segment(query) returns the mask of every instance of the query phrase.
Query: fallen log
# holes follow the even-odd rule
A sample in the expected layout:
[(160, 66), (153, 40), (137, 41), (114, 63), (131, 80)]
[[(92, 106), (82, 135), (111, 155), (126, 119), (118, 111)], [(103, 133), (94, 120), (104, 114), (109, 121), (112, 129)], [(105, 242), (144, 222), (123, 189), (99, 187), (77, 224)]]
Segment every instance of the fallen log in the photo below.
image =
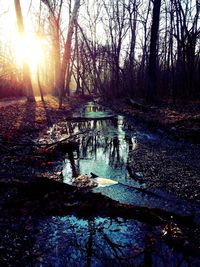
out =
[(103, 217), (108, 216), (113, 218), (120, 217), (131, 219), (135, 219), (150, 224), (157, 225), (173, 221), (177, 222), (181, 224), (190, 226), (195, 225), (193, 216), (186, 216), (155, 208), (125, 204), (120, 203), (105, 196), (99, 193), (94, 193), (87, 190), (79, 190), (75, 187), (43, 177), (38, 177), (26, 178), (29, 182), (20, 178), (15, 177), (15, 179), (11, 179), (9, 182), (0, 180), (0, 186), (1, 190), (10, 190), (15, 192), (13, 196), (6, 199), (0, 206), (1, 216), (10, 215), (32, 215), (45, 216), (49, 215), (54, 216), (64, 216), (72, 213), (82, 217), (94, 216), (101, 216)]
[(64, 142), (82, 134), (85, 134), (92, 131), (93, 130), (85, 130), (87, 131), (80, 132), (69, 136), (65, 138), (52, 143), (39, 143), (39, 144), (32, 142), (24, 143), (16, 142), (12, 142), (8, 141), (0, 140), (0, 144), (5, 144), (15, 146), (23, 146), (27, 147), (25, 146), (31, 147), (29, 146), (34, 147), (45, 147), (43, 146), (49, 147), (53, 146), (59, 143)]
[(128, 105), (129, 104), (134, 108), (135, 108), (144, 112), (147, 112), (149, 109), (150, 108), (140, 102), (134, 100), (130, 98), (131, 99), (126, 100), (128, 101)]

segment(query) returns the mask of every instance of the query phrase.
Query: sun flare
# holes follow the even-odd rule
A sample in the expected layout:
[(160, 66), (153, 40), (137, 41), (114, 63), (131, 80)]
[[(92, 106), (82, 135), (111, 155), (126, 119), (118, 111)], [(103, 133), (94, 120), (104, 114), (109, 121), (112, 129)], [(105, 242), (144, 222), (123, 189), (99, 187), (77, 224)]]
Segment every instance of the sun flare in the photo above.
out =
[(43, 50), (43, 44), (42, 40), (35, 35), (34, 34), (30, 34), (23, 37), (21, 37), (21, 36), (17, 38), (16, 47), (16, 58), (17, 64), (22, 65), (25, 61), (29, 66), (32, 74), (33, 76), (36, 72), (39, 66), (43, 65), (44, 63)]

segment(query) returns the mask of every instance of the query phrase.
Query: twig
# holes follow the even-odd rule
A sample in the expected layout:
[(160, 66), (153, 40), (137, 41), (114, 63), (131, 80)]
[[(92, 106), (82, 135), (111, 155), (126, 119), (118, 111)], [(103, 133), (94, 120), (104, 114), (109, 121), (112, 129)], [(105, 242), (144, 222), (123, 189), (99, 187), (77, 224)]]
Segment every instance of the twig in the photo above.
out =
[(59, 143), (61, 143), (71, 139), (72, 138), (73, 138), (82, 134), (83, 134), (93, 131), (91, 130), (87, 130), (87, 131), (76, 133), (78, 134), (71, 135), (68, 137), (61, 140), (59, 140), (53, 143), (49, 144), (38, 144), (35, 146), (41, 147), (42, 146), (51, 147), (57, 145)]
[[(62, 142), (64, 142), (79, 135), (87, 133), (93, 131), (91, 130), (87, 130), (87, 131), (76, 133), (78, 134), (71, 135), (64, 139), (56, 141), (57, 142), (49, 143), (51, 144), (45, 143), (37, 144), (33, 142), (27, 143), (17, 143), (8, 141), (4, 141), (0, 140), (1, 145), (2, 144), (5, 144), (19, 146), (27, 146), (31, 147), (29, 146), (38, 147), (44, 147), (42, 146), (50, 147)], [(3, 147), (1, 148), (5, 148), (5, 149), (10, 151), (10, 149), (5, 147), (6, 146), (0, 145), (1, 146)]]

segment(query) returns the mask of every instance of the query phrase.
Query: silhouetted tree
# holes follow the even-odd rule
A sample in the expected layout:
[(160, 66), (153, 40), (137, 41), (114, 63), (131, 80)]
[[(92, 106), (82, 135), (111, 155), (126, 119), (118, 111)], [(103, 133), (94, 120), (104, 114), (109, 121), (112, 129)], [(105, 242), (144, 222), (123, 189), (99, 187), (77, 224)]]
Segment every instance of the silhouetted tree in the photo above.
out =
[(159, 26), (160, 18), (160, 14), (161, 0), (154, 0), (153, 7), (153, 11), (152, 22), (151, 31), (150, 50), (149, 56), (148, 73), (148, 88), (147, 99), (150, 101), (155, 100), (157, 92), (157, 84), (156, 75), (157, 63), (158, 51), (157, 47), (158, 35)]
[[(24, 85), (27, 91), (27, 98), (29, 101), (33, 101), (35, 100), (34, 97), (32, 87), (31, 79), (30, 75), (30, 71), (28, 63), (24, 59), (23, 66), (23, 73)], [(19, 33), (22, 39), (23, 39), (25, 35), (24, 26), (23, 18), (22, 13), (20, 2), (20, 0), (14, 0), (15, 6), (16, 15), (18, 28)]]

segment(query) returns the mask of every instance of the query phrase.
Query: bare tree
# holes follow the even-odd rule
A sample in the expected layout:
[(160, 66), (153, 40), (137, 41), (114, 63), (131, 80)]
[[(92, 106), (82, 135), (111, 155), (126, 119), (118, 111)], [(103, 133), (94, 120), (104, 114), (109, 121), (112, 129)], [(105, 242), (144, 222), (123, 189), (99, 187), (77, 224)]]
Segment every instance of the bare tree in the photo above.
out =
[[(48, 49), (44, 51), (45, 57), (52, 62), (40, 67), (39, 80), (42, 87), (45, 80), (49, 80), (48, 85), (54, 87), (54, 94), (59, 95), (59, 106), (62, 106), (63, 97), (70, 94), (70, 85), (75, 84), (77, 91), (83, 94), (101, 95), (105, 99), (112, 97), (128, 96), (136, 98), (141, 97), (150, 101), (165, 97), (176, 99), (182, 97), (186, 98), (199, 96), (200, 35), (199, 24), (199, 1), (162, 0), (124, 0), (116, 1), (112, 0), (94, 1), (84, 0), (80, 10), (80, 0), (41, 0), (43, 11), (39, 15), (42, 24), (39, 29), (48, 41)], [(11, 44), (7, 49), (3, 43), (0, 47), (4, 52), (0, 51), (1, 63), (0, 75), (6, 75), (8, 82), (21, 79), (19, 66), (10, 63), (15, 57), (11, 58), (14, 53), (14, 49)], [(24, 36), (24, 24), (19, 0), (14, 0), (15, 4), (19, 33)], [(30, 84), (28, 65), (24, 63), (24, 84)], [(36, 16), (33, 12), (33, 4), (30, 11), (31, 16)], [(2, 53), (6, 53), (6, 57), (2, 57)]]
[(60, 79), (59, 102), (59, 108), (63, 107), (62, 106), (62, 100), (64, 92), (65, 87), (66, 73), (68, 73), (70, 57), (71, 53), (71, 49), (72, 35), (73, 37), (75, 23), (77, 19), (78, 12), (80, 5), (80, 0), (75, 0), (74, 6), (70, 21), (69, 23), (67, 36), (65, 44), (63, 57), (61, 67)]
[[(24, 84), (27, 91), (27, 99), (30, 101), (35, 101), (33, 93), (32, 85), (31, 80), (30, 71), (29, 67), (28, 62), (25, 61), (27, 60), (24, 60), (23, 65), (23, 74)], [(15, 6), (16, 15), (18, 28), (19, 33), (22, 39), (23, 38), (24, 38), (25, 33), (24, 29), (24, 25), (22, 13), (20, 2), (20, 0), (14, 0)]]
[(153, 6), (153, 13), (151, 31), (150, 51), (149, 57), (148, 74), (149, 81), (148, 79), (148, 88), (147, 99), (150, 101), (154, 101), (156, 96), (157, 90), (156, 86), (157, 86), (156, 76), (157, 60), (158, 52), (157, 48), (158, 34), (160, 18), (160, 14), (161, 0), (155, 0)]
[(58, 1), (42, 0), (42, 1), (47, 7), (49, 11), (51, 39), (52, 41), (52, 53), (54, 64), (54, 93), (55, 95), (59, 95), (60, 85), (61, 65), (61, 31), (60, 27), (61, 19), (61, 13), (63, 4), (63, 0)]

